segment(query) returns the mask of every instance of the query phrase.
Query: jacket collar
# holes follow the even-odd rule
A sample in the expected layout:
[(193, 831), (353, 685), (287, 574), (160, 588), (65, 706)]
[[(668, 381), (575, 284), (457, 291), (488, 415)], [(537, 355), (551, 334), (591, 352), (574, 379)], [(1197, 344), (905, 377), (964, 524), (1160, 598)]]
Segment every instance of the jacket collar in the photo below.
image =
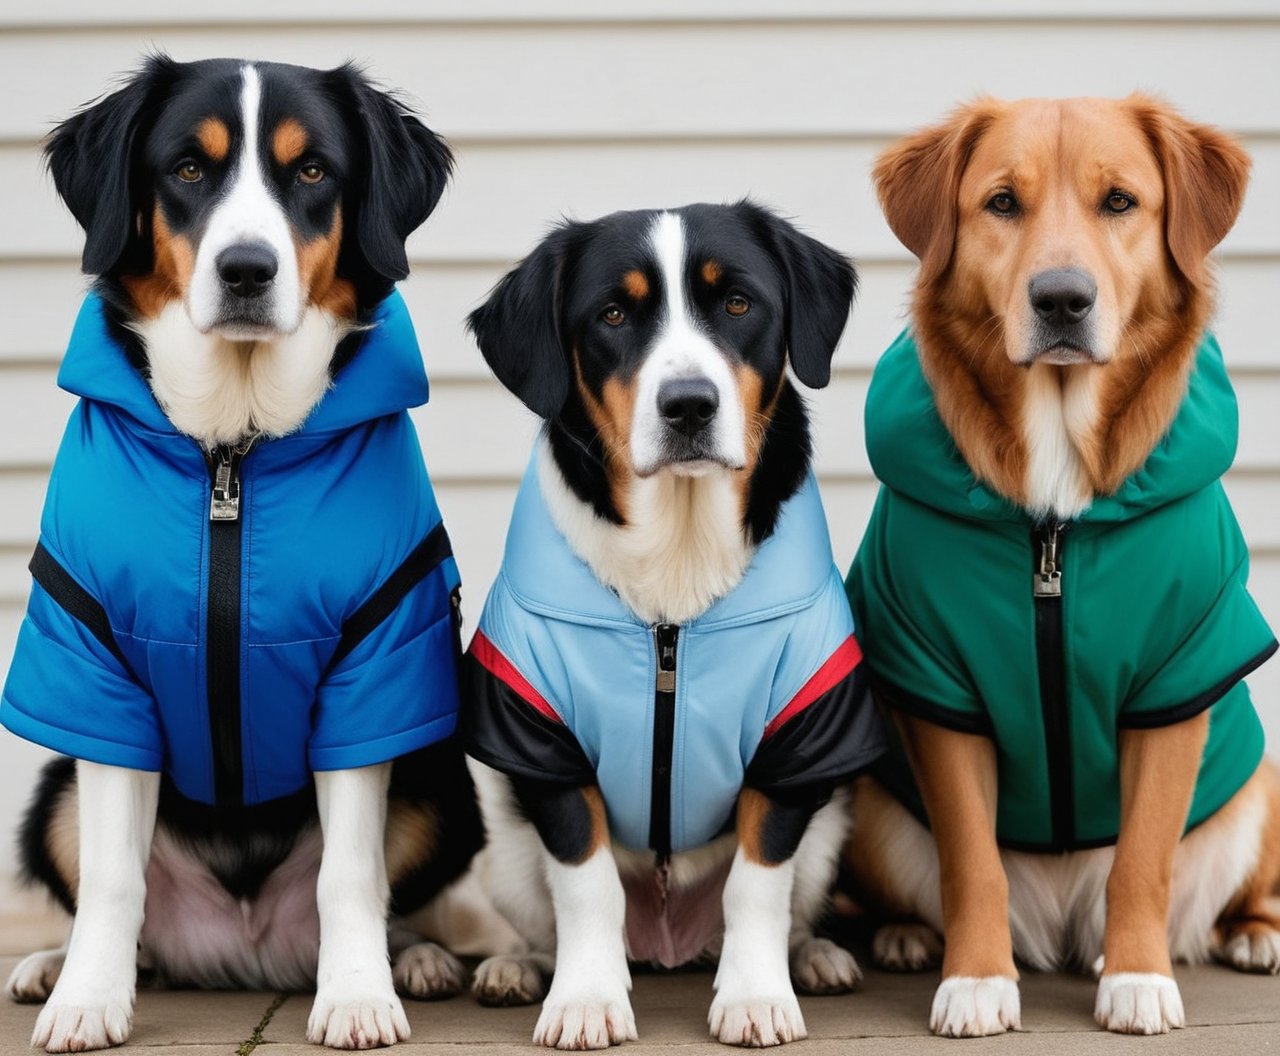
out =
[[(539, 483), (539, 458), (550, 457), (538, 443), (522, 481), (514, 506), (501, 575), (523, 609), (576, 623), (646, 626), (613, 591), (603, 585), (571, 547), (552, 519)], [(806, 607), (825, 589), (835, 568), (827, 525), (816, 482), (811, 472), (795, 495), (784, 504), (775, 530), (760, 546), (740, 583), (729, 593), (685, 626), (707, 629), (761, 621)]]
[[(914, 339), (905, 330), (880, 358), (868, 393), (864, 419), (867, 448), (874, 473), (887, 487), (925, 505), (969, 520), (1026, 521), (1029, 514), (977, 481), (938, 414), (932, 391), (921, 367)], [(1234, 459), (1238, 432), (1237, 404), (1217, 340), (1207, 333), (1199, 344), (1189, 381), (1188, 391), (1169, 430), (1140, 469), (1130, 476), (1114, 495), (1099, 498), (1078, 519), (1083, 522), (1105, 523), (1127, 521), (1199, 490), (1222, 477)]]
[[(400, 292), (394, 291), (375, 308), (358, 351), (335, 379), (333, 385), (295, 435), (340, 430), (428, 402), (428, 384), (414, 329)], [(129, 361), (122, 344), (110, 333), (101, 297), (91, 292), (81, 305), (58, 376), (58, 385), (75, 396), (114, 406), (154, 432), (178, 435), (155, 399), (144, 378)]]

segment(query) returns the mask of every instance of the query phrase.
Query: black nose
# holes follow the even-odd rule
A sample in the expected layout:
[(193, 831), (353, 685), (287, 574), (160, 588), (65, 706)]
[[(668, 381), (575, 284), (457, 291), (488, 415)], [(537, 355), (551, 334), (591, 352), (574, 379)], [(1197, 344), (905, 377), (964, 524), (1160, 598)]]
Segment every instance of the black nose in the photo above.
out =
[(1041, 272), (1031, 279), (1028, 290), (1030, 301), (1038, 316), (1046, 322), (1056, 324), (1072, 324), (1080, 322), (1089, 314), (1096, 300), (1097, 290), (1096, 282), (1084, 271), (1074, 268), (1061, 268)]
[(703, 377), (687, 377), (668, 380), (661, 384), (657, 397), (658, 409), (670, 427), (686, 436), (692, 436), (707, 426), (715, 416), (719, 402), (718, 390), (710, 379)]
[(226, 290), (239, 297), (252, 298), (262, 295), (271, 285), (278, 271), (278, 261), (272, 248), (264, 242), (246, 242), (230, 246), (219, 253), (216, 259), (216, 265), (219, 276)]

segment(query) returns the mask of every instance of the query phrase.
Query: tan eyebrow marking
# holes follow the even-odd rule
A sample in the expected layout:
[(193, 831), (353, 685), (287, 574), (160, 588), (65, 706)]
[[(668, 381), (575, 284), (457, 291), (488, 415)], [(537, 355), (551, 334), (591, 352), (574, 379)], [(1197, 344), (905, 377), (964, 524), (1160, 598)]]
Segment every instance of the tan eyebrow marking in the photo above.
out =
[(634, 269), (625, 273), (622, 278), (622, 286), (629, 296), (636, 300), (642, 300), (649, 295), (650, 289), (648, 280), (640, 270)]
[(720, 264), (715, 259), (708, 259), (703, 264), (701, 270), (702, 279), (709, 285), (715, 285), (721, 277), (722, 271)]
[(272, 145), (273, 155), (277, 163), (282, 166), (290, 164), (303, 154), (307, 147), (309, 140), (305, 129), (294, 118), (286, 118), (279, 123), (274, 131)]
[(230, 135), (227, 125), (220, 119), (213, 117), (207, 117), (197, 126), (196, 139), (201, 148), (210, 159), (221, 163), (226, 157), (230, 148)]

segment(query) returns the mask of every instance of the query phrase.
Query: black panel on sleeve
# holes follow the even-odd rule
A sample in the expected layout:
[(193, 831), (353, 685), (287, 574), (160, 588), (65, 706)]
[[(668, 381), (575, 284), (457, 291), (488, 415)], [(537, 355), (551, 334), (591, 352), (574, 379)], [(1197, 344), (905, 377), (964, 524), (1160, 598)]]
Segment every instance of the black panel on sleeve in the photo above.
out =
[(504, 773), (540, 781), (578, 786), (594, 785), (597, 779), (594, 769), (574, 735), (562, 724), (544, 716), (486, 668), (469, 653), (465, 659), (465, 692), (460, 725), (465, 751), (476, 759)]
[(746, 772), (745, 784), (768, 794), (822, 782), (839, 782), (850, 778), (871, 764), (885, 751), (887, 742), (882, 720), (867, 693), (863, 665), (859, 664), (843, 679), (761, 742)]

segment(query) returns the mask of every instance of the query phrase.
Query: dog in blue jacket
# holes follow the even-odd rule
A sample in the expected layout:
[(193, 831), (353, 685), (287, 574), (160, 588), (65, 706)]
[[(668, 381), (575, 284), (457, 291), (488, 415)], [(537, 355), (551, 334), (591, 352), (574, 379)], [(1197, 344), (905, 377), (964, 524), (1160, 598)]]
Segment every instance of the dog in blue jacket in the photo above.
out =
[(463, 723), (490, 839), (486, 872), (495, 901), (529, 943), (527, 955), (492, 957), (479, 966), (473, 988), (486, 1004), (525, 1003), (544, 995), (542, 977), (555, 971), (533, 1036), (539, 1045), (598, 1049), (636, 1036), (627, 959), (670, 966), (718, 956), (710, 1032), (726, 1043), (769, 1046), (805, 1036), (792, 980), (810, 993), (851, 990), (860, 973), (850, 953), (814, 935), (846, 828), (837, 789), (883, 750), (882, 729), (863, 689), (859, 650), (813, 476), (807, 412), (787, 368), (806, 386), (823, 387), (853, 299), (855, 272), (843, 257), (763, 208), (745, 203), (623, 213), (559, 228), (501, 283), (470, 321), (481, 349), (498, 378), (546, 422), (515, 504), (504, 561), (471, 644)]
[(22, 832), (23, 867), (76, 915), (67, 948), (27, 957), (8, 983), (17, 1000), (46, 1000), (32, 1040), (52, 1053), (120, 1044), (130, 1033), (138, 962), (167, 984), (288, 990), (317, 987), (307, 1038), (343, 1049), (395, 1043), (410, 1033), (396, 990), (433, 997), (462, 985), (461, 965), (442, 948), (407, 937), (388, 963), (387, 913), (418, 909), (464, 871), (482, 836), (473, 790), (456, 740), (459, 577), (407, 409), (427, 402), (427, 381), (408, 312), (392, 284), (408, 272), (403, 241), (432, 211), (451, 169), (449, 148), (411, 114), (349, 67), (326, 71), (227, 59), (183, 64), (157, 56), (126, 86), (57, 127), (47, 149), (57, 190), (86, 231), (83, 269), (98, 278), (76, 321), (58, 384), (79, 397), (54, 465), (34, 561), (32, 594), (0, 705), (0, 720), (16, 733), (69, 756), (47, 768)]

